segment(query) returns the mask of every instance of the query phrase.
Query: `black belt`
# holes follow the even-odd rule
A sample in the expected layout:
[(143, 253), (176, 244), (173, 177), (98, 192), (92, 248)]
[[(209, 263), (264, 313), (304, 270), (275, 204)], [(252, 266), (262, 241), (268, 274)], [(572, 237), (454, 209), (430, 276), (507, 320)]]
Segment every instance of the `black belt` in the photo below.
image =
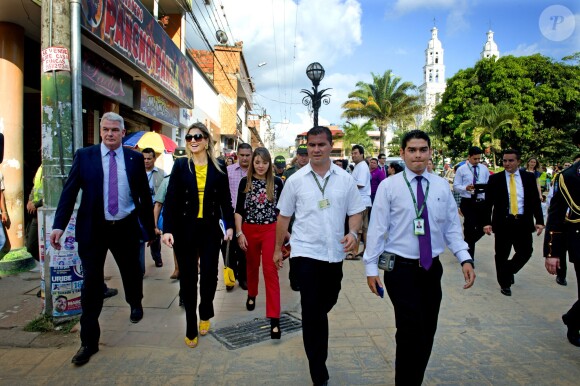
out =
[(133, 216), (129, 215), (119, 220), (105, 220), (105, 225), (110, 226), (118, 226), (124, 224)]
[(463, 197), (461, 198), (462, 202), (464, 200), (468, 202), (473, 202), (478, 203), (483, 202), (486, 200), (483, 198), (478, 198), (476, 199)]
[(507, 217), (508, 220), (519, 220), (523, 219), (523, 215), (521, 214), (514, 215), (512, 214), (508, 214)]
[[(420, 260), (418, 259), (411, 259), (407, 258), (397, 255), (395, 255), (395, 265), (398, 264), (405, 264), (409, 265), (420, 266)], [(433, 261), (435, 261), (439, 260), (439, 256), (435, 256), (437, 257), (433, 257)]]

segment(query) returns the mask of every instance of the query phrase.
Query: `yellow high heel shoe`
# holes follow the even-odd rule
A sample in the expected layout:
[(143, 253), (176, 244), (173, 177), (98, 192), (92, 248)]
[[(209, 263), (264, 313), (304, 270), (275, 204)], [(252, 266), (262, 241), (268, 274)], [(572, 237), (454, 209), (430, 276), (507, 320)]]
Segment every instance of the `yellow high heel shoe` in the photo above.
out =
[(205, 336), (209, 332), (210, 328), (210, 322), (208, 319), (207, 321), (201, 320), (199, 324), (199, 331), (200, 335)]
[(186, 345), (190, 348), (195, 348), (198, 344), (198, 337), (196, 337), (192, 340), (191, 340), (186, 337), (185, 336), (185, 341)]

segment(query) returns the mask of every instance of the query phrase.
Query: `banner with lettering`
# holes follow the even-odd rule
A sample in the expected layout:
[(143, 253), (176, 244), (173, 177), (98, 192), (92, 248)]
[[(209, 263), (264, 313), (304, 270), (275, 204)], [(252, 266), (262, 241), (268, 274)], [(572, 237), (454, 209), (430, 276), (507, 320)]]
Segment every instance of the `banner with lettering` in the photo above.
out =
[(163, 29), (144, 6), (137, 0), (82, 0), (82, 13), (81, 24), (84, 29), (103, 42), (155, 83), (182, 101), (185, 107), (193, 108), (193, 64), (179, 49)]
[(82, 49), (82, 85), (96, 92), (130, 107), (133, 107), (133, 81), (132, 77), (122, 71), (87, 49)]
[(162, 121), (170, 125), (175, 126), (179, 126), (179, 106), (173, 103), (153, 89), (142, 82), (135, 82), (135, 87), (134, 110), (143, 114)]

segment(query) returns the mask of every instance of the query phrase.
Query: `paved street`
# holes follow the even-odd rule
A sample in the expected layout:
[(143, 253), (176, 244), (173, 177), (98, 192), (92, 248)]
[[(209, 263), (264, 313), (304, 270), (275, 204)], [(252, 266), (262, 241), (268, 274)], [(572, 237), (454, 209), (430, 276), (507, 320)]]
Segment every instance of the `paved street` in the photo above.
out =
[[(212, 336), (200, 337), (199, 348), (189, 349), (184, 345), (185, 318), (183, 309), (178, 306), (178, 283), (169, 279), (173, 266), (170, 250), (164, 249), (165, 267), (157, 269), (148, 254), (144, 304), (145, 314), (143, 321), (134, 325), (129, 322), (129, 308), (125, 302), (119, 275), (112, 258), (107, 259), (108, 285), (119, 289), (119, 295), (106, 301), (100, 321), (102, 332), (100, 350), (86, 366), (76, 367), (69, 362), (79, 346), (78, 332), (65, 337), (23, 332), (21, 327), (40, 312), (40, 303), (36, 296), (39, 273), (28, 273), (0, 279), (0, 384), (12, 385), (63, 384), (124, 384), (131, 385), (168, 384), (255, 385), (311, 385), (300, 332), (282, 335), (281, 341), (268, 341), (236, 350), (228, 350)], [(477, 279), (474, 288), (464, 291), (459, 266), (449, 252), (441, 257), (445, 269), (443, 281), (444, 294), (434, 349), (426, 374), (424, 385), (577, 385), (580, 378), (580, 349), (568, 344), (560, 317), (575, 298), (577, 285), (573, 270), (568, 272), (568, 287), (561, 287), (546, 273), (541, 256), (542, 236), (534, 239), (534, 257), (516, 277), (512, 298), (501, 295), (495, 279), (492, 237), (484, 237), (476, 247)], [(389, 300), (376, 297), (368, 291), (362, 262), (345, 261), (341, 297), (330, 315), (330, 350), (328, 362), (332, 385), (394, 385), (395, 332), (393, 311)], [(216, 316), (212, 321), (212, 329), (266, 315), (262, 282), (255, 312), (245, 310), (246, 292), (238, 288), (228, 294), (221, 279), (215, 301)], [(286, 266), (281, 275), (282, 309), (299, 317), (299, 295), (289, 289)]]

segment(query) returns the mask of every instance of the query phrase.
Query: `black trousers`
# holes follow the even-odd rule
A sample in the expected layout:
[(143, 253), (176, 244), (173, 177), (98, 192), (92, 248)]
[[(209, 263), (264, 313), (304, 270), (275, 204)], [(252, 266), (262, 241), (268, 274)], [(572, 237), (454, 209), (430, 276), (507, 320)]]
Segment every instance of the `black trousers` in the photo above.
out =
[(557, 268), (557, 277), (563, 278), (565, 279), (567, 275), (567, 259), (566, 254), (562, 254), (564, 255), (560, 257), (560, 268)]
[(342, 272), (342, 262), (336, 263), (331, 263), (305, 257), (295, 257), (290, 260), (297, 260), (297, 271), (298, 283), (300, 287), (302, 315), (303, 341), (309, 364), (311, 378), (314, 384), (320, 384), (329, 379), (326, 361), (328, 354), (328, 344), (329, 328), (327, 315), (336, 303), (341, 288)]
[(474, 260), (475, 245), (481, 238), (484, 234), (483, 227), (487, 224), (483, 224), (485, 216), (485, 201), (476, 202), (476, 200), (468, 198), (461, 198), (460, 209), (464, 217), (464, 221), (463, 225), (464, 229), (464, 239), (469, 248), (468, 252)]
[[(577, 285), (578, 296), (577, 301), (573, 305), (569, 311), (567, 312), (567, 316), (569, 321), (569, 325), (574, 328), (580, 330), (580, 284)], [(580, 283), (580, 262), (573, 262), (576, 275), (577, 283)]]
[(174, 235), (174, 242), (173, 246), (179, 267), (180, 295), (186, 312), (186, 335), (189, 339), (193, 339), (198, 335), (197, 320), (198, 256), (200, 261), (199, 284), (200, 301), (199, 308), (199, 314), (200, 320), (210, 320), (214, 315), (213, 303), (218, 281), (218, 269), (220, 245), (223, 239), (223, 234), (217, 220), (195, 219), (192, 226), (186, 231), (182, 230)]
[(150, 245), (150, 250), (153, 261), (157, 261), (162, 259), (161, 250), (161, 236), (157, 235)]
[[(532, 239), (532, 234), (528, 229), (524, 221), (518, 219), (508, 218), (506, 221), (506, 226), (498, 231), (494, 231), (495, 235), (495, 259), (497, 280), (501, 288), (510, 288), (514, 280), (514, 275), (522, 269), (529, 260), (533, 252)], [(512, 247), (515, 252), (511, 260), (509, 259)]]
[[(229, 266), (234, 272), (235, 278), (240, 282), (247, 281), (247, 269), (245, 252), (240, 248), (236, 237), (234, 236), (230, 242), (229, 259)], [(225, 265), (227, 242), (223, 241), (221, 246), (221, 250), (223, 258)]]
[(80, 319), (81, 329), (80, 334), (82, 346), (97, 347), (100, 339), (100, 328), (98, 320), (103, 307), (104, 267), (107, 251), (110, 250), (119, 268), (127, 303), (133, 308), (141, 306), (143, 295), (143, 280), (139, 258), (140, 229), (136, 215), (131, 215), (124, 219), (113, 223), (107, 223), (104, 227), (102, 240), (90, 245), (79, 243), (79, 255), (82, 263), (84, 280), (81, 292), (81, 298), (82, 314)]
[(391, 272), (385, 272), (384, 281), (387, 292), (394, 307), (397, 331), (396, 335), (395, 384), (407, 386), (421, 385), (431, 353), (437, 327), (438, 317), (442, 297), (441, 280), (443, 271), (442, 266), (438, 258), (434, 259), (431, 268), (427, 271), (418, 265), (418, 260), (409, 260), (396, 257), (394, 268)]

